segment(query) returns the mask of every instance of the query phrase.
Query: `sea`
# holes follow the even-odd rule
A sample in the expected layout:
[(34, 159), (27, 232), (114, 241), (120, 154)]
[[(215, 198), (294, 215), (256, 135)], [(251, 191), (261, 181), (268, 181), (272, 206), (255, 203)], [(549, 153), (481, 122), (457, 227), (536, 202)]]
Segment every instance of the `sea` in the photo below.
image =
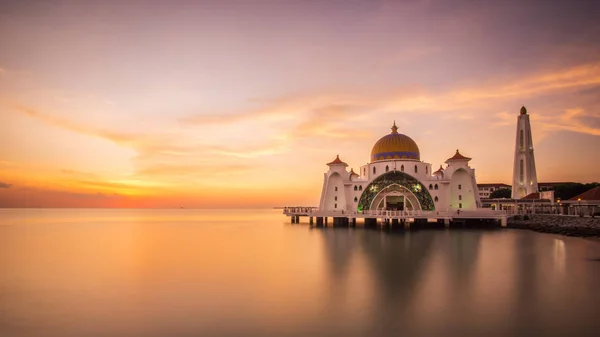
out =
[(306, 221), (295, 225), (277, 209), (240, 210), (146, 209), (0, 209), (0, 337), (199, 336), (567, 336), (600, 336), (600, 241), (511, 229), (390, 231), (360, 228), (312, 228)]

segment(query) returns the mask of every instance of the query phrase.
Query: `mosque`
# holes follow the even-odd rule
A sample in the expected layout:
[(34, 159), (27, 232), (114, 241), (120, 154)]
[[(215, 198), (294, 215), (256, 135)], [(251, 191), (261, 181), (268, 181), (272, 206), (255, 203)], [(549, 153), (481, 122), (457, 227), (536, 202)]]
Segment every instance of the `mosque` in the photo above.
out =
[(337, 156), (333, 161), (327, 164), (329, 168), (325, 174), (319, 207), (320, 211), (331, 211), (349, 213), (361, 213), (368, 210), (446, 211), (475, 210), (482, 207), (475, 178), (475, 170), (469, 166), (470, 158), (464, 156), (458, 151), (445, 161), (446, 166), (433, 171), (431, 164), (421, 160), (420, 151), (415, 141), (408, 136), (400, 133), (394, 122), (390, 133), (379, 139), (373, 146), (369, 163), (360, 167), (359, 171), (347, 170), (348, 165)]

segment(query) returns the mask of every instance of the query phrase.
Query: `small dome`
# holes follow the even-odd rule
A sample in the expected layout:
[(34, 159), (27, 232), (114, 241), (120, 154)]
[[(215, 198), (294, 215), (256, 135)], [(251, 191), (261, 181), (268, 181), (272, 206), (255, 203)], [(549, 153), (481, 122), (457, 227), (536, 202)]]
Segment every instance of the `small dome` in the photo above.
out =
[(326, 164), (327, 165), (331, 166), (332, 165), (338, 165), (349, 166), (346, 163), (341, 160), (340, 159), (338, 154), (335, 159), (333, 161)]
[(371, 162), (396, 159), (413, 160), (420, 160), (420, 153), (417, 144), (409, 137), (403, 134), (397, 132), (397, 127), (394, 122), (391, 133), (379, 139), (372, 148), (371, 157)]
[(522, 115), (527, 114), (527, 110), (523, 105), (522, 108), (520, 110), (520, 114)]

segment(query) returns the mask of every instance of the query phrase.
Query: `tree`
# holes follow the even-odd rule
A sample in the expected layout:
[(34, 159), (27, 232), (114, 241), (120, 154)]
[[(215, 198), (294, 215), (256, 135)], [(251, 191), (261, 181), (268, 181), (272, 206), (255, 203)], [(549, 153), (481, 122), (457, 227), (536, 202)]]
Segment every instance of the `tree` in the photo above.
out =
[(554, 189), (555, 191), (554, 197), (557, 199), (566, 200), (572, 198), (589, 190), (595, 187), (600, 185), (599, 183), (590, 183), (586, 184), (576, 183), (571, 183), (567, 184), (556, 185)]
[(490, 198), (511, 198), (511, 189), (506, 188), (502, 188), (494, 191), (490, 194)]

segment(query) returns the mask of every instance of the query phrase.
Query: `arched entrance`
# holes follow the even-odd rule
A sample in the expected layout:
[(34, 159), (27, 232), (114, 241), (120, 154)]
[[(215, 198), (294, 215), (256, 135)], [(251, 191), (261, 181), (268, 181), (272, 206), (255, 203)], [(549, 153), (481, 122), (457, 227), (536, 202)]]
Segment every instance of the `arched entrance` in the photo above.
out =
[(383, 174), (370, 183), (365, 189), (360, 198), (358, 205), (358, 211), (374, 209), (383, 209), (380, 207), (387, 207), (388, 202), (395, 207), (402, 206), (405, 210), (410, 204), (411, 210), (420, 210), (431, 211), (435, 210), (433, 199), (423, 184), (413, 177), (405, 173), (396, 171), (392, 171)]
[(403, 186), (396, 184), (392, 184), (381, 190), (375, 197), (369, 208), (369, 209), (374, 210), (421, 210), (421, 206), (419, 203), (417, 198), (410, 190)]

